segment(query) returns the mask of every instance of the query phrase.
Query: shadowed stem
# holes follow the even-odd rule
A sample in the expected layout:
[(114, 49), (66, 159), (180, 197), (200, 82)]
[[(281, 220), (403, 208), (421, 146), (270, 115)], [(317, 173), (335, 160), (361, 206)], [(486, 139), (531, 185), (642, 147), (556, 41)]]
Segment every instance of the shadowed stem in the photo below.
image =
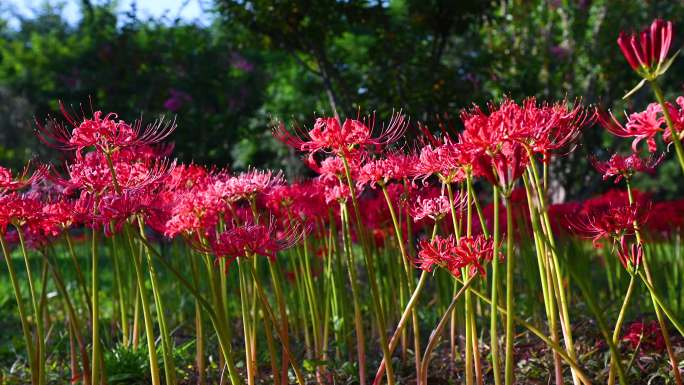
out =
[[(628, 305), (631, 299), (635, 285), (636, 279), (636, 274), (630, 274), (630, 280), (627, 291), (620, 309), (618, 317), (615, 324), (612, 336), (612, 341), (614, 345), (617, 345), (621, 331), (622, 326)], [(615, 381), (615, 372), (617, 363), (615, 361), (615, 357), (611, 357), (611, 362), (609, 372), (609, 376), (608, 385), (614, 385)]]
[(38, 365), (36, 354), (34, 347), (33, 339), (22, 297), (18, 279), (16, 272), (14, 268), (11, 256), (8, 250), (4, 239), (4, 235), (0, 233), (0, 246), (3, 252), (3, 256), (8, 268), (10, 279), (17, 303), (17, 306), (23, 334), (26, 346), (28, 361), (31, 373), (31, 380), (33, 385), (38, 385), (40, 369)]
[[(283, 342), (284, 338), (282, 334), (282, 328), (278, 327), (278, 324), (266, 297), (262, 287), (257, 278), (255, 270), (252, 264), (247, 263), (252, 278), (254, 283), (257, 295), (262, 303), (264, 310), (278, 332), (279, 339)], [(303, 375), (296, 360), (292, 355), (288, 346), (283, 344), (283, 348), (287, 355), (290, 363), (295, 373), (295, 376), (299, 385), (306, 385)], [(273, 374), (277, 376), (277, 373)]]
[(385, 316), (383, 307), (380, 300), (380, 296), (372, 253), (369, 248), (364, 227), (361, 221), (361, 215), (349, 164), (344, 153), (341, 157), (343, 162), (347, 184), (349, 188), (353, 206), (356, 225), (357, 233), (362, 245), (364, 260), (368, 274), (368, 278), (371, 290), (372, 303), (379, 334), (381, 348), (383, 353), (383, 357), (387, 364), (386, 372), (388, 384), (393, 385), (395, 384), (394, 374), (391, 362), (391, 357), (387, 340)]
[(440, 338), (441, 338), (441, 334), (448, 321), (453, 310), (456, 305), (458, 300), (466, 291), (478, 275), (473, 275), (463, 283), (461, 288), (453, 297), (451, 302), (444, 313), (435, 329), (431, 332), (429, 340), (423, 355), (423, 359), (421, 363), (421, 372), (420, 370), (421, 385), (428, 385), (427, 378), (427, 372), (430, 360), (431, 360), (431, 354)]

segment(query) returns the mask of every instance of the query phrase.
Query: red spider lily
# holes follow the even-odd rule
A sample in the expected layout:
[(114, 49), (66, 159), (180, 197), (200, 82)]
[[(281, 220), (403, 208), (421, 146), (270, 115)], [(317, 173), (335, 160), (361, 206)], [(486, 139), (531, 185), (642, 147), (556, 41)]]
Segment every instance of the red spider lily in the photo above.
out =
[(278, 217), (285, 218), (291, 215), (295, 215), (304, 220), (308, 220), (318, 218), (320, 219), (328, 217), (328, 212), (321, 184), (313, 181), (295, 183), (290, 185), (279, 185), (272, 188), (270, 194), (264, 196), (265, 206)]
[(628, 326), (626, 334), (624, 335), (622, 339), (630, 343), (632, 349), (636, 349), (637, 346), (641, 346), (642, 351), (663, 351), (666, 346), (664, 337), (657, 321), (653, 320), (649, 322), (641, 321), (635, 321)]
[(421, 240), (419, 244), (420, 249), (416, 263), (419, 269), (431, 272), (435, 266), (447, 269), (456, 277), (460, 277), (462, 273), (462, 269), (467, 268), (471, 276), (478, 274), (484, 275), (486, 272), (484, 268), (484, 263), (492, 260), (493, 254), (493, 241), (482, 236), (470, 237), (462, 237), (457, 244), (455, 237), (451, 236), (445, 238), (437, 236), (431, 241)]
[(490, 114), (486, 115), (478, 108), (461, 114), (466, 130), (462, 136), (462, 142), (467, 144), (470, 148), (492, 153), (496, 151), (496, 144), (509, 139), (522, 143), (531, 151), (541, 154), (544, 161), (548, 161), (551, 153), (573, 145), (579, 136), (583, 127), (591, 123), (594, 114), (577, 103), (569, 107), (566, 100), (553, 104), (538, 104), (534, 97), (526, 99), (519, 105), (507, 98), (498, 106), (490, 104)]
[(476, 175), (481, 176), (491, 183), (499, 186), (504, 192), (508, 192), (512, 191), (516, 181), (521, 177), (529, 163), (529, 159), (526, 151), (522, 145), (517, 142), (511, 141), (504, 141), (499, 146), (498, 151), (492, 154), (481, 153), (476, 157), (473, 164), (473, 168)]
[(635, 152), (626, 157), (616, 154), (612, 155), (609, 160), (601, 162), (594, 156), (590, 157), (590, 161), (596, 170), (603, 175), (604, 180), (615, 177), (614, 183), (618, 183), (624, 178), (628, 180), (637, 172), (654, 173), (656, 168), (664, 158), (664, 153), (657, 157), (651, 156), (645, 159), (639, 157)]
[(634, 138), (632, 145), (632, 150), (638, 153), (637, 146), (641, 141), (646, 140), (649, 152), (655, 152), (657, 148), (655, 140), (658, 133), (665, 131), (664, 125), (665, 121), (661, 113), (662, 111), (661, 107), (655, 103), (651, 103), (645, 111), (629, 115), (627, 123), (623, 126), (615, 117), (612, 113), (601, 112), (597, 112), (596, 117), (601, 126), (614, 135), (624, 138)]
[(118, 188), (123, 191), (141, 189), (160, 182), (169, 175), (175, 167), (175, 161), (170, 161), (166, 159), (158, 160), (141, 160), (131, 159), (125, 151), (116, 153), (112, 158), (112, 166), (117, 179), (115, 184), (112, 172), (102, 154), (97, 152), (90, 152), (66, 167), (68, 178), (63, 178), (57, 175), (52, 175), (51, 179), (66, 189), (66, 193), (80, 188), (98, 194), (114, 191)]
[(463, 150), (462, 145), (454, 143), (446, 137), (443, 142), (437, 146), (427, 145), (423, 147), (411, 167), (410, 175), (416, 179), (420, 178), (424, 181), (429, 177), (436, 174), (443, 183), (453, 183), (466, 179), (466, 167), (470, 167), (472, 163), (472, 154)]
[(568, 218), (568, 222), (571, 228), (580, 235), (593, 239), (594, 247), (600, 248), (600, 239), (610, 239), (617, 241), (627, 234), (633, 234), (635, 221), (640, 224), (646, 223), (648, 210), (642, 210), (636, 205), (623, 205), (621, 206), (614, 206), (598, 210), (588, 214), (580, 214), (574, 217)]
[(627, 243), (627, 237), (623, 235), (620, 240), (620, 242), (616, 252), (620, 261), (624, 268), (629, 270), (632, 272), (636, 272), (639, 268), (643, 259), (644, 255), (643, 246), (639, 243), (635, 242)]
[[(451, 206), (448, 197), (444, 195), (440, 195), (432, 197), (425, 197), (417, 196), (410, 209), (410, 214), (415, 222), (425, 218), (429, 218), (436, 221), (442, 218), (451, 212)], [(466, 202), (466, 196), (458, 194), (454, 199), (454, 208), (456, 212), (460, 212), (463, 208)]]
[(672, 22), (657, 19), (652, 22), (650, 28), (644, 29), (640, 34), (634, 33), (628, 34), (622, 31), (617, 40), (617, 42), (622, 52), (632, 69), (644, 77), (657, 73), (665, 63), (672, 41), (673, 27)]
[(285, 182), (281, 171), (275, 173), (269, 170), (265, 171), (250, 169), (246, 172), (241, 173), (236, 176), (228, 176), (227, 173), (220, 173), (214, 178), (213, 189), (222, 199), (228, 202), (235, 202), (243, 199), (250, 200), (254, 199), (258, 193), (266, 194), (275, 186), (281, 185)]
[(19, 190), (31, 185), (43, 179), (47, 172), (48, 167), (44, 165), (40, 165), (32, 174), (30, 171), (30, 164), (27, 164), (20, 174), (13, 176), (11, 170), (0, 166), (0, 193), (4, 193)]
[[(676, 98), (676, 106), (666, 101), (666, 105), (674, 126), (674, 128), (678, 135), (680, 140), (684, 138), (684, 97), (680, 96)], [(670, 130), (665, 130), (663, 133), (663, 139), (665, 143), (672, 143), (672, 134)]]
[[(471, 276), (478, 274), (483, 276), (486, 275), (485, 264), (493, 259), (493, 248), (494, 244), (492, 240), (482, 235), (472, 237), (462, 237), (454, 250), (456, 258), (463, 261), (450, 269), (451, 272), (458, 277), (461, 269), (467, 267)], [(452, 270), (456, 267), (459, 267), (457, 271)]]
[(304, 231), (300, 224), (291, 225), (283, 231), (278, 231), (275, 225), (275, 221), (272, 217), (270, 223), (266, 225), (247, 223), (241, 226), (235, 227), (209, 239), (209, 250), (217, 257), (223, 257), (228, 258), (228, 264), (239, 257), (251, 257), (257, 255), (265, 256), (271, 259), (275, 259), (277, 253), (293, 246), (299, 241)]
[(170, 135), (176, 128), (175, 121), (167, 121), (162, 118), (143, 128), (142, 121), (136, 120), (132, 126), (121, 120), (117, 120), (117, 114), (109, 113), (103, 116), (101, 111), (94, 112), (92, 119), (83, 118), (80, 122), (65, 110), (65, 106), (60, 102), (60, 108), (64, 117), (72, 129), (67, 128), (64, 124), (55, 120), (49, 121), (44, 125), (37, 122), (38, 128), (36, 132), (39, 139), (47, 145), (64, 150), (76, 150), (77, 155), (81, 155), (83, 149), (93, 147), (104, 153), (110, 154), (122, 148), (144, 146), (159, 143)]
[(12, 194), (0, 195), (0, 234), (4, 234), (7, 230), (7, 226), (12, 225), (19, 227), (23, 227), (37, 222), (42, 219), (42, 202), (34, 196), (28, 194), (24, 194), (10, 193)]
[(378, 134), (374, 136), (375, 117), (374, 113), (363, 120), (347, 119), (342, 124), (338, 118), (330, 117), (316, 119), (313, 129), (306, 131), (295, 126), (293, 132), (289, 132), (284, 123), (275, 126), (273, 132), (275, 137), (284, 143), (300, 151), (314, 153), (322, 151), (340, 154), (346, 154), (357, 147), (372, 146), (378, 150), (396, 141), (402, 137), (408, 126), (408, 120), (400, 113), (394, 113), (387, 125), (383, 125)]
[(327, 204), (334, 202), (345, 203), (351, 196), (351, 192), (348, 185), (339, 181), (334, 181), (330, 182), (321, 183), (324, 187), (324, 199)]
[(453, 258), (453, 252), (456, 246), (456, 241), (453, 235), (451, 235), (445, 238), (438, 235), (431, 241), (427, 240), (421, 240), (419, 243), (419, 250), (416, 262), (418, 268), (425, 271), (432, 272), (435, 266), (444, 268), (448, 268), (449, 261)]

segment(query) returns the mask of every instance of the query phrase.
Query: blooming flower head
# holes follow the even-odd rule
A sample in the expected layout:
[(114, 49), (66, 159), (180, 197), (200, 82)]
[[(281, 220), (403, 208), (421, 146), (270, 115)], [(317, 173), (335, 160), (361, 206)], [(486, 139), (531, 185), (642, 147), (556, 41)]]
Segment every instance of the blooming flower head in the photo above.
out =
[(251, 169), (235, 176), (219, 175), (214, 183), (213, 187), (227, 202), (235, 202), (243, 199), (250, 200), (254, 199), (256, 195), (261, 193), (266, 194), (275, 186), (282, 185), (284, 182), (282, 171), (274, 172), (270, 170), (264, 170)]
[[(451, 212), (451, 206), (447, 196), (441, 194), (432, 197), (428, 196), (416, 196), (415, 200), (410, 208), (410, 214), (415, 222), (419, 221), (425, 218), (429, 218), (436, 221), (442, 218)], [(465, 196), (459, 194), (454, 200), (455, 211), (457, 212), (461, 211), (466, 201)]]
[(251, 257), (257, 255), (265, 256), (271, 259), (275, 259), (278, 252), (291, 247), (297, 243), (302, 235), (303, 228), (297, 224), (290, 226), (283, 231), (279, 231), (276, 226), (274, 218), (272, 218), (268, 225), (249, 223), (240, 226), (236, 226), (214, 237), (210, 238), (209, 242), (211, 252), (217, 257), (226, 257), (231, 263), (235, 258), (242, 257)]
[[(666, 104), (668, 111), (673, 123), (673, 127), (678, 136), (681, 141), (684, 136), (684, 97), (680, 96), (676, 98), (676, 106), (669, 102), (666, 102)], [(664, 142), (669, 144), (672, 143), (672, 134), (670, 130), (664, 130), (663, 134), (663, 138)]]
[(45, 175), (47, 171), (47, 166), (39, 166), (34, 172), (30, 173), (30, 163), (23, 170), (20, 174), (13, 176), (11, 170), (4, 167), (0, 166), (0, 193), (19, 190), (41, 180)]
[(30, 226), (42, 220), (43, 216), (42, 211), (42, 202), (37, 197), (30, 194), (26, 194), (10, 193), (12, 194), (0, 195), (0, 234), (4, 234), (10, 224), (19, 227)]
[(419, 244), (420, 249), (417, 260), (418, 268), (430, 272), (437, 266), (446, 269), (454, 276), (460, 277), (462, 273), (462, 269), (466, 268), (471, 277), (477, 274), (484, 275), (486, 272), (484, 267), (485, 263), (491, 261), (493, 257), (493, 241), (481, 235), (474, 237), (463, 237), (457, 242), (453, 236), (445, 237), (437, 236), (431, 241), (421, 240)]
[(411, 167), (411, 173), (414, 178), (419, 178), (425, 181), (429, 176), (436, 175), (444, 183), (453, 183), (465, 179), (466, 175), (466, 167), (470, 167), (472, 163), (472, 158), (471, 153), (463, 151), (460, 145), (455, 143), (446, 137), (443, 142), (439, 142), (422, 147), (417, 157)]
[(664, 157), (661, 153), (659, 157), (651, 156), (645, 159), (640, 157), (635, 152), (625, 157), (618, 154), (612, 155), (609, 160), (601, 162), (595, 157), (591, 157), (590, 160), (595, 169), (602, 174), (604, 181), (615, 176), (615, 184), (624, 178), (628, 180), (637, 172), (653, 173)]
[(378, 150), (385, 146), (395, 142), (403, 135), (408, 126), (408, 121), (401, 113), (395, 113), (388, 124), (383, 126), (378, 134), (374, 136), (375, 114), (362, 120), (354, 119), (347, 119), (342, 123), (338, 118), (332, 117), (317, 118), (312, 129), (308, 131), (295, 127), (291, 133), (282, 122), (274, 128), (274, 134), (276, 138), (300, 151), (314, 153), (323, 151), (338, 154), (346, 154), (359, 147), (373, 146)]
[(616, 136), (624, 138), (634, 138), (632, 145), (633, 152), (638, 152), (637, 147), (641, 141), (646, 140), (649, 152), (655, 152), (657, 148), (655, 139), (657, 134), (665, 131), (664, 127), (665, 121), (663, 116), (661, 107), (655, 103), (650, 103), (644, 112), (633, 113), (628, 116), (627, 124), (623, 125), (618, 121), (612, 113), (598, 112), (596, 116), (599, 123), (608, 131)]
[(38, 123), (37, 135), (40, 140), (48, 145), (64, 150), (75, 150), (78, 156), (82, 155), (83, 150), (87, 148), (94, 148), (98, 151), (107, 154), (115, 152), (122, 148), (143, 146), (161, 142), (175, 130), (175, 121), (167, 121), (160, 119), (144, 127), (139, 119), (132, 125), (118, 119), (115, 113), (104, 114), (100, 111), (94, 112), (92, 119), (84, 118), (79, 121), (66, 111), (64, 105), (60, 104), (63, 116), (72, 127), (72, 130), (56, 120), (49, 121), (44, 125)]
[(649, 28), (644, 29), (640, 34), (634, 33), (629, 34), (624, 32), (620, 33), (617, 42), (622, 52), (632, 69), (645, 78), (654, 78), (659, 75), (667, 69), (666, 58), (672, 42), (673, 26), (672, 22), (660, 19), (656, 19), (652, 23)]
[(666, 347), (664, 337), (657, 321), (653, 320), (649, 322), (643, 321), (636, 321), (631, 323), (627, 328), (628, 330), (622, 339), (630, 343), (632, 349), (636, 349), (637, 346), (641, 345), (641, 351), (653, 351), (662, 352)]
[(126, 150), (113, 153), (111, 168), (101, 152), (89, 152), (66, 167), (67, 178), (55, 175), (51, 176), (52, 180), (66, 188), (67, 192), (80, 189), (99, 194), (114, 191), (120, 192), (145, 188), (161, 182), (175, 169), (175, 163), (164, 159), (155, 159), (151, 160), (137, 159), (132, 152)]
[(617, 205), (598, 209), (586, 214), (580, 214), (572, 218), (568, 218), (569, 225), (579, 234), (587, 237), (593, 240), (594, 247), (599, 248), (601, 239), (609, 239), (613, 241), (617, 241), (627, 234), (633, 234), (634, 230), (634, 222), (642, 224), (647, 220), (646, 210), (640, 210), (637, 205)]

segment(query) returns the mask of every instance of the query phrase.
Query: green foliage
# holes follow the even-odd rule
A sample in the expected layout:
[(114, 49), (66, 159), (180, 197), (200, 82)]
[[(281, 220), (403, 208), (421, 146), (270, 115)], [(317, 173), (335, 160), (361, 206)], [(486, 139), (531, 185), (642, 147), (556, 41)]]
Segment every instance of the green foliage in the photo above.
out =
[[(30, 136), (34, 119), (58, 114), (58, 99), (89, 114), (91, 108), (118, 112), (122, 118), (152, 120), (159, 114), (176, 115), (180, 127), (174, 135), (178, 158), (243, 168), (249, 165), (286, 168), (291, 176), (303, 172), (292, 153), (275, 144), (268, 132), (274, 118), (307, 126), (316, 114), (354, 115), (377, 110), (381, 119), (397, 108), (434, 129), (443, 121), (459, 127), (458, 112), (463, 108), (508, 96), (519, 99), (532, 95), (544, 100), (577, 99), (619, 112), (643, 109), (653, 98), (645, 87), (626, 103), (620, 98), (638, 82), (615, 43), (619, 31), (640, 29), (657, 16), (679, 21), (684, 17), (684, 4), (663, 0), (644, 2), (620, 0), (451, 1), (447, 0), (335, 1), (215, 0), (215, 12), (204, 15), (207, 21), (201, 25), (178, 20), (138, 18), (134, 9), (124, 14), (114, 12), (113, 5), (82, 6), (82, 17), (76, 24), (67, 24), (58, 6), (46, 6), (33, 17), (22, 19), (16, 30), (0, 19), (0, 149), (0, 162), (16, 166), (35, 155), (51, 155)], [(598, 175), (586, 172), (588, 153), (603, 155), (618, 148), (626, 150), (629, 144), (615, 139), (599, 130), (586, 130), (581, 149), (550, 169), (550, 177), (565, 186), (571, 196), (585, 196), (597, 192)], [(669, 92), (679, 92), (684, 63), (677, 59), (663, 79)], [(654, 186), (643, 184), (643, 188), (671, 185), (671, 173), (664, 171)], [(409, 140), (418, 130), (409, 131)]]

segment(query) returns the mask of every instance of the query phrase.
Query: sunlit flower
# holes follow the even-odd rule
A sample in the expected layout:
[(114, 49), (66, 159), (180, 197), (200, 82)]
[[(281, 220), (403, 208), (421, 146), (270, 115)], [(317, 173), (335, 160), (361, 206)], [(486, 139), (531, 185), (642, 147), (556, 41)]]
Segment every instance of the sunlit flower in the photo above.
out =
[(608, 161), (600, 161), (595, 157), (590, 157), (591, 164), (603, 175), (603, 179), (606, 180), (615, 177), (615, 184), (624, 178), (628, 180), (637, 172), (653, 173), (664, 157), (663, 153), (657, 157), (652, 155), (648, 158), (644, 159), (640, 157), (635, 152), (625, 157), (618, 154), (612, 155)]
[(381, 128), (378, 133), (374, 136), (375, 115), (370, 116), (363, 120), (347, 119), (342, 123), (338, 118), (330, 117), (316, 119), (314, 127), (309, 131), (296, 127), (290, 133), (283, 122), (274, 127), (274, 134), (276, 138), (300, 151), (314, 153), (321, 151), (339, 154), (345, 154), (358, 147), (372, 146), (377, 150), (397, 141), (404, 133), (409, 123), (402, 114), (396, 113), (391, 118), (389, 123)]
[(103, 153), (110, 154), (122, 148), (143, 146), (158, 143), (168, 137), (176, 129), (175, 121), (168, 121), (161, 119), (144, 127), (139, 119), (130, 125), (122, 120), (118, 120), (115, 113), (104, 114), (100, 111), (94, 112), (91, 119), (83, 118), (79, 121), (66, 111), (64, 105), (60, 103), (62, 114), (72, 129), (54, 119), (44, 124), (38, 123), (37, 135), (40, 140), (48, 145), (64, 150), (76, 150), (78, 156), (82, 155), (82, 150), (92, 147)]
[(650, 103), (644, 112), (633, 113), (629, 115), (627, 123), (623, 125), (618, 121), (612, 113), (598, 112), (596, 116), (599, 123), (608, 131), (614, 135), (624, 138), (634, 138), (632, 145), (633, 152), (638, 152), (637, 146), (641, 141), (646, 140), (649, 152), (655, 152), (657, 148), (655, 139), (657, 134), (665, 131), (664, 127), (665, 121), (661, 114), (662, 110), (660, 106), (655, 103)]

